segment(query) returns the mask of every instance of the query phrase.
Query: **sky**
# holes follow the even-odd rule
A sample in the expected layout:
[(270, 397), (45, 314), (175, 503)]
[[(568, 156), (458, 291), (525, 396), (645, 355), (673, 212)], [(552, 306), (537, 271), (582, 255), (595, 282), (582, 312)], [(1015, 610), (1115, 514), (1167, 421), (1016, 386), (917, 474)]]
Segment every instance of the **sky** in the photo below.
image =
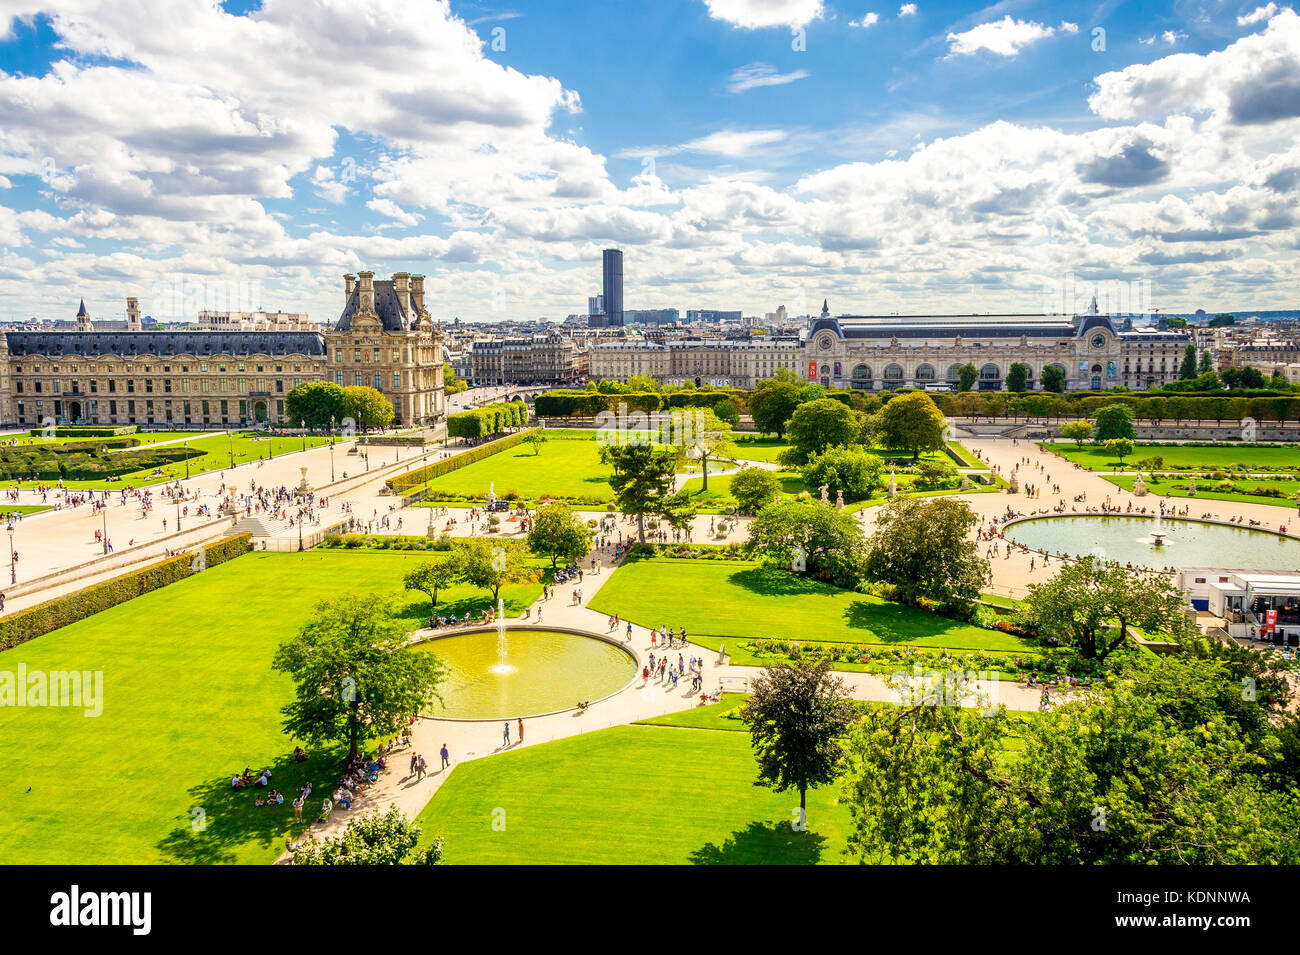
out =
[(600, 291), (601, 248), (624, 250), (625, 307), (816, 312), (825, 298), (835, 314), (1073, 312), (1097, 289), (1126, 312), (1296, 308), (1300, 294), (1300, 16), (1277, 2), (888, 3), (871, 0), (523, 0), (469, 3), (428, 0), (0, 0), (0, 320), (72, 318), (82, 297), (93, 315), (121, 318), (129, 294), (159, 320), (192, 320), (199, 308), (279, 309), (331, 321), (342, 308), (344, 272), (424, 273), (428, 308), (443, 322), (566, 317)]

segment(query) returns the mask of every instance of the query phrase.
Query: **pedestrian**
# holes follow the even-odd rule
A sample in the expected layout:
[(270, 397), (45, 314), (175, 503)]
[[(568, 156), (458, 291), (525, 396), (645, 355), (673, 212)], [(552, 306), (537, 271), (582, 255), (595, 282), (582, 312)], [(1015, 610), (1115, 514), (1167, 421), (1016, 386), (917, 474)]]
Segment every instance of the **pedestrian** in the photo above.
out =
[(522, 717), (519, 717), (517, 725), (517, 740), (520, 745), (524, 740), (524, 723)]
[(507, 720), (503, 725), (503, 745), (507, 747), (510, 745), (510, 727)]
[(418, 754), (412, 752), (410, 759), (409, 771), (408, 775), (412, 775), (415, 774), (418, 760)]
[(444, 742), (440, 750), (441, 764), (441, 769), (446, 769), (449, 765), (449, 751), (445, 742)]
[(426, 771), (426, 762), (423, 756), (417, 756), (416, 769), (417, 780), (422, 780), (423, 777)]

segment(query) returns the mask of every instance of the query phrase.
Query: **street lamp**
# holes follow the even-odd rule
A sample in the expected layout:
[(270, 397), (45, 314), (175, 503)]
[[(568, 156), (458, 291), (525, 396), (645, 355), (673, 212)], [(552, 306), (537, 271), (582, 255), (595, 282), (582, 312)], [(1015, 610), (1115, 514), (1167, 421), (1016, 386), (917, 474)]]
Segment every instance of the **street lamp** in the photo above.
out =
[(233, 470), (234, 465), (233, 454), (233, 433), (228, 430), (228, 450), (230, 462), (230, 466)]
[(307, 512), (306, 508), (300, 506), (298, 510), (298, 520), (299, 552), (304, 552), (303, 533), (303, 526), (304, 516)]
[(17, 557), (14, 550), (14, 539), (15, 527), (11, 520), (7, 527), (9, 538), (10, 559), (11, 567), (11, 585), (16, 585), (17, 581), (16, 574), (16, 563)]
[(183, 442), (186, 453), (185, 464), (186, 462), (186, 479), (190, 479), (190, 463), (188, 455), (188, 439)]
[(176, 515), (176, 527), (178, 533), (181, 529), (181, 509), (180, 498), (176, 496), (175, 500), (177, 517)]
[(104, 501), (101, 507), (102, 527), (102, 546), (103, 554), (108, 555), (108, 545), (106, 525), (107, 499), (107, 493), (106, 491)]

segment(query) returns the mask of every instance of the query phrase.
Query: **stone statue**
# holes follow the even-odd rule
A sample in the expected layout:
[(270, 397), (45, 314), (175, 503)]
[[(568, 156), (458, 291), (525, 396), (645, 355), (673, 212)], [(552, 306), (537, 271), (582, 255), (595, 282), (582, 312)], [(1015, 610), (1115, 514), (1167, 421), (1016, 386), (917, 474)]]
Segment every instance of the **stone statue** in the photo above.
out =
[(820, 493), (820, 499), (822, 504), (829, 504), (828, 491), (829, 485), (824, 484), (819, 487)]
[(837, 491), (836, 507), (839, 509), (843, 509), (844, 505), (843, 497), (843, 493), (842, 489)]
[(1135, 479), (1134, 492), (1135, 496), (1146, 496), (1148, 492), (1147, 486), (1143, 479), (1142, 475), (1139, 473)]
[(888, 489), (888, 494), (889, 498), (894, 498), (897, 494), (896, 474), (893, 468), (891, 468)]

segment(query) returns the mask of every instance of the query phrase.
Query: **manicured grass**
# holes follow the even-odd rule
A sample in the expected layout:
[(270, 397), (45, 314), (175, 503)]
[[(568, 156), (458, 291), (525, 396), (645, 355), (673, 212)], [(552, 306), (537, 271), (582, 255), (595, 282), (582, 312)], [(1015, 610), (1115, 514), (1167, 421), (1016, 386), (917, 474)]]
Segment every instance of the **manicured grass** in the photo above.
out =
[(637, 725), (649, 725), (732, 731), (746, 731), (747, 727), (739, 715), (739, 710), (748, 695), (743, 693), (724, 693), (719, 702), (696, 707), (639, 721)]
[[(1131, 469), (1142, 459), (1158, 456), (1163, 459), (1163, 468), (1176, 469), (1213, 469), (1248, 470), (1265, 468), (1300, 469), (1300, 446), (1247, 445), (1233, 444), (1211, 445), (1167, 445), (1144, 443), (1136, 443), (1133, 452), (1124, 459), (1124, 466)], [(1121, 462), (1103, 446), (1085, 444), (1081, 451), (1073, 442), (1058, 441), (1054, 444), (1042, 443), (1039, 447), (1054, 452), (1070, 461), (1095, 470), (1120, 470)]]
[(957, 457), (961, 461), (963, 466), (974, 468), (985, 468), (986, 466), (969, 451), (956, 441), (949, 441), (945, 444)]
[[(1198, 476), (1195, 500), (1211, 500), (1262, 504), (1276, 506), (1294, 511), (1296, 507), (1296, 495), (1300, 488), (1300, 479), (1285, 478), (1279, 479), (1256, 477), (1242, 477), (1222, 482), (1208, 480)], [(1144, 475), (1144, 480), (1150, 493), (1157, 496), (1169, 495), (1180, 498), (1193, 498), (1189, 491), (1189, 477), (1185, 475), (1159, 475), (1153, 480)], [(1106, 480), (1129, 491), (1133, 490), (1136, 479), (1133, 475), (1107, 475)], [(1263, 491), (1281, 491), (1284, 496), (1280, 497), (1251, 492), (1257, 489)], [(1242, 488), (1244, 492), (1224, 489), (1225, 485)]]
[(791, 446), (790, 442), (774, 437), (736, 437), (735, 442), (738, 449), (737, 457), (742, 460), (770, 462), (775, 462), (780, 453)]
[[(401, 575), (425, 556), (417, 554), (315, 551), (304, 554), (251, 553), (0, 654), (0, 670), (103, 670), (103, 714), (90, 719), (72, 707), (0, 708), (0, 762), (9, 767), (1, 787), (0, 842), (5, 862), (26, 864), (214, 862), (268, 863), (278, 855), (293, 824), (289, 801), (305, 780), (316, 783), (311, 809), (319, 806), (324, 786), (338, 778), (337, 754), (313, 751), (309, 763), (292, 762), (293, 741), (282, 732), (279, 708), (293, 695), (290, 679), (269, 669), (276, 647), (307, 620), (315, 603), (350, 592), (392, 592), (398, 613), (416, 628), (428, 615), (427, 596), (401, 592)], [(229, 778), (247, 767), (266, 767), (273, 769), (272, 785), (287, 795), (284, 806), (257, 809), (252, 794), (230, 790)], [(442, 596), (439, 609), (460, 614), (488, 606), (485, 592), (460, 585)], [(539, 584), (503, 590), (508, 613), (517, 613), (538, 595)], [(195, 832), (195, 809), (201, 810), (207, 826)]]
[(798, 792), (777, 793), (755, 785), (756, 765), (747, 734), (649, 725), (630, 725), (589, 733), (459, 764), (419, 816), (427, 840), (442, 834), (446, 862), (453, 864), (804, 864), (841, 862), (851, 820), (846, 806), (837, 805), (835, 784), (808, 791), (806, 833), (791, 829), (792, 810), (798, 806)]
[(608, 485), (609, 468), (600, 461), (599, 446), (593, 437), (587, 440), (547, 440), (537, 454), (526, 444), (505, 450), (436, 478), (429, 482), (429, 500), (468, 498), (486, 502), (492, 484), (499, 500), (512, 493), (532, 502), (547, 496), (588, 499), (601, 502), (613, 500), (613, 493)]
[(743, 663), (736, 642), (742, 638), (801, 640), (840, 643), (1014, 652), (1032, 650), (1030, 644), (1013, 635), (969, 625), (929, 612), (831, 586), (799, 575), (745, 561), (664, 558), (658, 557), (626, 561), (602, 586), (589, 606), (602, 614), (617, 614), (642, 626), (686, 626), (689, 638), (713, 649), (726, 640), (734, 663)]
[(72, 437), (65, 436), (46, 438), (38, 435), (34, 436), (26, 432), (14, 435), (0, 436), (0, 441), (21, 447), (34, 446), (57, 446), (70, 443), (98, 443), (131, 438), (138, 440), (141, 447), (166, 441), (190, 439), (213, 435), (212, 431), (165, 431), (163, 432), (138, 432), (131, 434), (114, 436)]

